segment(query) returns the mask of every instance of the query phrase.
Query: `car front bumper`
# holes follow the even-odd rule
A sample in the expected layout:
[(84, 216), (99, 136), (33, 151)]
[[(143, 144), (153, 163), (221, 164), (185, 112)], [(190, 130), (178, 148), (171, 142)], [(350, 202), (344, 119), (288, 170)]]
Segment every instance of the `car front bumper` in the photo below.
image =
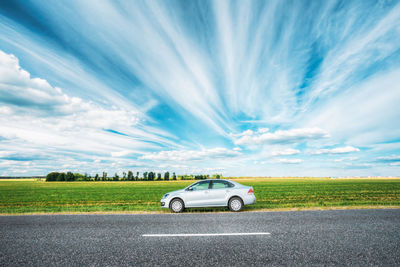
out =
[(160, 204), (162, 209), (163, 208), (169, 208), (169, 205), (170, 199), (166, 198), (168, 199), (161, 199)]

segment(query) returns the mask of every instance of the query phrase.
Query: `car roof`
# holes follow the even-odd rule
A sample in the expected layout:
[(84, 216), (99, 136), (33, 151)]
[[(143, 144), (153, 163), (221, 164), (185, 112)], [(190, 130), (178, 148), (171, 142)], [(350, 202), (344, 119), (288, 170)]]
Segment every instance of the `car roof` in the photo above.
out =
[(200, 179), (202, 180), (198, 180), (195, 182), (206, 181), (226, 181), (237, 184), (240, 184), (236, 182), (231, 180), (225, 179)]
[(216, 179), (202, 179), (198, 181), (219, 181), (224, 180), (225, 181), (229, 181), (231, 180), (223, 179), (218, 179), (214, 178)]

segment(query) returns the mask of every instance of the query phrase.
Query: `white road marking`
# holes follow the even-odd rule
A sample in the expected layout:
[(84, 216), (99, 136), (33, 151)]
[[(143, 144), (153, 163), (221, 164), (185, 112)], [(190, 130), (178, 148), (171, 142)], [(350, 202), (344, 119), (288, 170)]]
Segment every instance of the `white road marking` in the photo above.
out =
[(187, 234), (144, 234), (141, 236), (146, 237), (184, 237), (203, 236), (240, 236), (259, 235), (270, 235), (270, 233), (266, 232), (255, 232), (253, 233), (207, 233)]

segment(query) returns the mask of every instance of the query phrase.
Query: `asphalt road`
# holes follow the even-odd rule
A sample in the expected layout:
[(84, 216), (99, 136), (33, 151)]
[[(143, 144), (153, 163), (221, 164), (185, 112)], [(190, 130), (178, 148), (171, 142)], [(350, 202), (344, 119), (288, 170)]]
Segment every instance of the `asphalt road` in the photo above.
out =
[[(204, 265), (234, 266), (299, 265), (361, 265), (400, 266), (400, 210), (343, 210), (339, 211), (256, 212), (228, 213), (200, 213), (145, 215), (55, 215), (33, 216), (0, 216), (0, 266), (46, 266), (50, 265), (87, 266), (141, 266), (168, 265), (195, 266)], [(143, 236), (149, 234), (255, 233), (253, 232), (270, 233), (261, 235), (211, 236), (169, 236), (165, 237)]]

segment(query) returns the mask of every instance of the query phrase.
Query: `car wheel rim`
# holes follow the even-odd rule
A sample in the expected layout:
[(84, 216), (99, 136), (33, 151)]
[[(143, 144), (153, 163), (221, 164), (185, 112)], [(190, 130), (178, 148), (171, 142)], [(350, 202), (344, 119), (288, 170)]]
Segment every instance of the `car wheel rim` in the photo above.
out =
[(241, 204), (240, 200), (236, 199), (235, 199), (231, 201), (231, 208), (236, 211), (236, 210), (240, 210), (241, 206)]
[(182, 204), (178, 201), (174, 201), (172, 204), (172, 209), (175, 211), (180, 211), (182, 207)]

